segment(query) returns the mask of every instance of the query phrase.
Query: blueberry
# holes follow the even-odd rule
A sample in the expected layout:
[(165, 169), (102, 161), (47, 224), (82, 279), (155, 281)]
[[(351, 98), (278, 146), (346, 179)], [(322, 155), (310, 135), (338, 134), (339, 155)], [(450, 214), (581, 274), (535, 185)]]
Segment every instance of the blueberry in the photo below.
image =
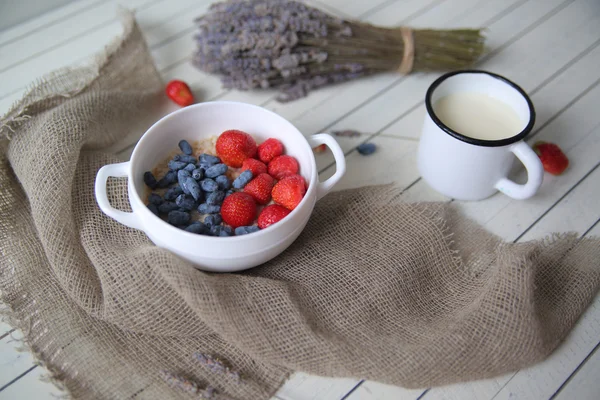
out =
[(164, 195), (164, 199), (167, 200), (172, 201), (176, 199), (179, 195), (183, 193), (183, 191), (182, 187), (178, 185), (170, 188), (167, 191)]
[(202, 214), (215, 214), (220, 213), (220, 208), (222, 208), (218, 205), (208, 205), (207, 203), (203, 203), (198, 206), (198, 212)]
[(185, 179), (184, 184), (184, 191), (185, 193), (186, 188), (196, 201), (197, 202), (201, 202), (203, 199), (203, 194), (201, 190), (200, 186), (197, 181), (190, 176)]
[(198, 234), (205, 234), (209, 232), (209, 228), (204, 224), (202, 222), (196, 221), (191, 224), (184, 229), (185, 231)]
[(203, 179), (204, 175), (204, 169), (202, 168), (197, 168), (192, 171), (192, 177), (197, 180), (199, 180)]
[(362, 155), (369, 155), (375, 152), (377, 146), (373, 143), (365, 143), (363, 144), (362, 144), (357, 147), (357, 151)]
[(223, 201), (225, 197), (225, 193), (222, 191), (218, 191), (218, 190), (211, 193), (207, 196), (206, 203), (209, 205), (220, 205)]
[(148, 199), (149, 203), (157, 205), (160, 205), (163, 201), (163, 200), (160, 195), (159, 195), (155, 193), (151, 193), (148, 197)]
[(190, 163), (183, 169), (191, 173), (196, 169), (196, 165), (194, 163)]
[(218, 188), (218, 184), (212, 179), (208, 178), (203, 180), (200, 183), (202, 189), (206, 192), (212, 192), (217, 190)]
[(152, 173), (151, 171), (146, 171), (143, 176), (144, 181), (146, 185), (152, 189), (154, 189), (157, 187), (157, 183), (156, 179)]
[(169, 186), (171, 184), (177, 181), (177, 173), (173, 171), (169, 171), (164, 177), (160, 179), (157, 186), (160, 188), (165, 188)]
[(223, 229), (222, 230), (229, 235), (232, 235), (233, 232), (231, 227), (229, 226), (223, 226)]
[(237, 227), (235, 230), (235, 234), (238, 236), (247, 234), (259, 231), (259, 228), (256, 226), (240, 226), (242, 227)]
[(214, 178), (220, 175), (222, 175), (226, 173), (228, 169), (227, 165), (220, 163), (221, 164), (216, 164), (208, 168), (205, 172), (205, 176), (209, 178)]
[(218, 214), (210, 214), (205, 217), (204, 222), (205, 225), (210, 226), (220, 225), (222, 222), (222, 217)]
[(221, 190), (226, 190), (230, 188), (231, 184), (230, 180), (224, 175), (220, 175), (215, 178), (215, 180)]
[(211, 236), (220, 236), (220, 235), (222, 231), (222, 226), (220, 225), (214, 225), (210, 227), (210, 232)]
[(196, 203), (193, 197), (189, 195), (181, 194), (176, 198), (175, 202), (179, 207), (181, 209), (186, 211), (190, 211), (194, 209), (196, 207)]
[(159, 205), (158, 208), (158, 212), (166, 214), (174, 210), (176, 210), (180, 207), (174, 202), (170, 201), (166, 201)]
[(167, 222), (172, 225), (176, 226), (186, 224), (190, 219), (190, 214), (184, 211), (175, 210), (168, 212)]
[(181, 161), (176, 161), (172, 160), (168, 162), (168, 168), (173, 171), (177, 171), (182, 169), (186, 167), (188, 163)]
[(178, 155), (179, 159), (176, 161), (179, 161), (187, 163), (192, 163), (194, 164), (198, 161), (197, 160), (194, 156), (188, 155)]
[(204, 153), (199, 156), (199, 160), (200, 164), (205, 164), (209, 166), (220, 163), (221, 162), (220, 158), (215, 156)]
[(233, 187), (237, 189), (241, 189), (246, 186), (247, 183), (251, 180), (253, 176), (251, 171), (249, 170), (244, 170), (233, 182)]
[(149, 203), (147, 207), (151, 212), (158, 216), (159, 215), (159, 211), (156, 204), (152, 203)]
[(228, 190), (225, 195), (225, 197), (226, 197), (234, 193), (234, 191), (232, 190)]
[(191, 155), (193, 152), (192, 146), (190, 145), (188, 141), (184, 140), (181, 140), (178, 145), (182, 152), (187, 155)]
[(226, 237), (231, 236), (231, 232), (228, 232), (223, 229), (221, 229), (219, 236), (224, 237)]
[(172, 160), (175, 161), (181, 161), (181, 159), (182, 155), (178, 154), (174, 156), (173, 156)]
[(189, 190), (184, 186), (184, 183), (187, 177), (191, 177), (191, 175), (189, 171), (183, 170), (179, 170), (177, 173), (177, 177), (179, 185), (182, 187), (184, 193), (189, 194), (190, 194)]

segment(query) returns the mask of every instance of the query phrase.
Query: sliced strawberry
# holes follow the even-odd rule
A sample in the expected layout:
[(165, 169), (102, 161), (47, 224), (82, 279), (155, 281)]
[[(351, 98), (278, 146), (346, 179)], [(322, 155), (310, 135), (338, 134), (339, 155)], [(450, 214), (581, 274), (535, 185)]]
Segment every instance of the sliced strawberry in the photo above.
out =
[(299, 169), (299, 165), (295, 158), (287, 155), (282, 155), (273, 159), (268, 165), (268, 173), (275, 178), (279, 180), (287, 176), (297, 174)]
[(253, 176), (255, 177), (263, 173), (267, 173), (267, 166), (262, 162), (253, 158), (247, 158), (243, 163), (241, 167), (242, 171), (246, 170), (250, 170), (251, 171)]
[(224, 222), (234, 228), (241, 226), (247, 226), (252, 225), (257, 213), (257, 208), (256, 203), (251, 195), (241, 192), (236, 192), (226, 197), (223, 202), (221, 208), (221, 215)]
[(292, 211), (300, 203), (306, 192), (306, 184), (304, 178), (299, 175), (291, 175), (286, 177), (285, 177), (275, 184), (272, 191), (272, 197), (274, 201)]
[(256, 157), (257, 149), (256, 143), (253, 138), (249, 134), (239, 130), (227, 130), (218, 137), (216, 144), (216, 149), (217, 155), (221, 158), (222, 162), (231, 167), (237, 168), (241, 167), (243, 163), (246, 159)]
[(255, 200), (258, 204), (264, 205), (268, 203), (271, 199), (271, 192), (275, 183), (274, 179), (269, 175), (264, 173), (259, 175), (255, 178), (250, 181), (244, 188), (244, 192), (250, 194)]
[(534, 150), (540, 159), (545, 170), (549, 173), (554, 175), (558, 175), (562, 174), (569, 164), (569, 160), (559, 147), (556, 144), (543, 142), (536, 142), (533, 147)]
[(264, 229), (273, 224), (278, 222), (287, 216), (291, 211), (284, 207), (275, 203), (264, 208), (259, 215), (258, 220), (258, 226), (260, 229)]
[(167, 84), (166, 89), (166, 93), (169, 98), (177, 104), (184, 107), (190, 105), (194, 102), (194, 98), (192, 93), (189, 87), (185, 82), (178, 80), (172, 80)]
[(273, 159), (278, 156), (282, 155), (284, 150), (283, 145), (280, 141), (274, 138), (269, 138), (258, 146), (258, 157), (261, 161), (265, 163), (269, 163)]

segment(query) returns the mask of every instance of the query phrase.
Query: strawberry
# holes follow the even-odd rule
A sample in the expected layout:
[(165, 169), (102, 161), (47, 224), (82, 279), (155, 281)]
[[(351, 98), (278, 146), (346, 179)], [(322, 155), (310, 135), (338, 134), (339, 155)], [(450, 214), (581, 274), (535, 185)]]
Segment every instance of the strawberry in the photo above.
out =
[(258, 147), (258, 157), (261, 161), (265, 163), (269, 163), (272, 159), (283, 154), (283, 144), (278, 140), (274, 138), (269, 138), (260, 145)]
[(257, 148), (255, 141), (249, 134), (239, 130), (227, 130), (218, 137), (216, 144), (216, 149), (217, 155), (221, 158), (222, 162), (230, 167), (239, 168), (247, 158), (252, 158), (256, 156)]
[(299, 169), (298, 163), (295, 158), (287, 155), (282, 155), (274, 158), (268, 165), (268, 173), (273, 177), (279, 180), (287, 176), (297, 174)]
[(306, 184), (303, 177), (299, 175), (292, 175), (282, 178), (273, 188), (272, 193), (272, 197), (274, 201), (292, 211), (301, 201), (306, 191)]
[(278, 222), (288, 215), (291, 211), (284, 207), (276, 204), (272, 204), (264, 208), (259, 215), (258, 220), (258, 226), (260, 229), (264, 229), (273, 224)]
[(558, 175), (562, 174), (569, 164), (569, 160), (559, 147), (556, 144), (543, 142), (538, 142), (534, 144), (533, 149), (540, 159), (545, 170), (549, 173), (554, 175)]
[(166, 89), (166, 93), (169, 98), (173, 101), (179, 105), (184, 107), (190, 105), (194, 102), (194, 98), (192, 93), (189, 87), (185, 82), (178, 80), (172, 80), (167, 84)]
[(267, 204), (271, 199), (271, 192), (275, 183), (274, 179), (270, 175), (263, 173), (250, 181), (244, 188), (244, 192), (250, 194), (254, 198), (256, 202), (262, 205)]
[(240, 192), (236, 192), (226, 197), (221, 206), (221, 215), (224, 222), (234, 228), (241, 226), (245, 226), (252, 225), (257, 213), (257, 206), (252, 196), (246, 193)]
[(327, 150), (327, 146), (325, 144), (321, 144), (313, 148), (313, 151), (316, 153), (322, 153), (326, 151)]
[(257, 176), (263, 173), (267, 173), (267, 166), (262, 162), (258, 160), (251, 158), (247, 158), (243, 163), (241, 167), (242, 171), (246, 170), (250, 170), (252, 172), (252, 176), (256, 177)]

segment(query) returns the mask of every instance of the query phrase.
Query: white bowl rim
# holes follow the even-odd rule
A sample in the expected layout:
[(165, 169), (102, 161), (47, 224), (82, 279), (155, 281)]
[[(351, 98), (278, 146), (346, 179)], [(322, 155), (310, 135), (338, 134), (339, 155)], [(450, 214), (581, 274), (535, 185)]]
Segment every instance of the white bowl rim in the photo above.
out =
[(161, 219), (149, 210), (139, 195), (133, 183), (133, 165), (136, 157), (148, 136), (167, 120), (174, 118), (181, 114), (197, 108), (227, 105), (249, 107), (268, 114), (283, 121), (287, 124), (297, 133), (302, 136), (305, 140), (303, 144), (313, 157), (309, 157), (312, 172), (306, 193), (300, 203), (284, 219), (292, 220), (291, 217), (299, 213), (301, 208), (307, 204), (315, 191), (318, 183), (318, 176), (315, 159), (310, 146), (304, 135), (289, 121), (278, 114), (272, 111), (259, 106), (247, 103), (231, 101), (208, 101), (187, 106), (166, 115), (157, 121), (149, 128), (145, 132), (135, 146), (130, 158), (129, 171), (129, 184), (133, 192), (128, 194), (135, 197), (143, 206), (141, 210), (135, 212), (141, 212), (140, 218), (157, 218), (164, 224), (167, 231), (176, 234), (181, 234), (188, 238), (202, 241), (206, 240), (211, 241), (218, 241), (227, 240), (231, 242), (248, 240), (254, 238), (259, 238), (268, 234), (273, 230), (278, 228), (278, 224), (273, 224), (266, 228), (249, 234), (218, 237), (192, 233), (176, 227)]

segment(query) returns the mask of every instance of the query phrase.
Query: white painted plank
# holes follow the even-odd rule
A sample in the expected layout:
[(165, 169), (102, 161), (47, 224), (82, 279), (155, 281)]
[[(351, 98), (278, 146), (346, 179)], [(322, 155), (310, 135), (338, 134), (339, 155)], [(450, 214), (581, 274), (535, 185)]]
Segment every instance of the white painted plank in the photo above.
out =
[[(0, 321), (0, 337), (6, 334), (12, 330), (14, 328), (8, 324), (4, 322)], [(0, 308), (2, 306), (1, 302), (0, 304)]]
[(40, 30), (53, 25), (61, 23), (65, 19), (78, 14), (101, 3), (99, 0), (78, 0), (80, 1), (70, 3), (43, 14), (37, 17), (7, 29), (0, 31), (0, 45), (8, 43), (33, 34)]
[[(597, 203), (600, 198), (600, 167), (597, 167), (586, 177), (538, 222), (529, 229), (519, 241), (525, 241), (544, 238), (550, 233), (559, 230), (562, 232), (575, 232), (582, 236), (600, 217), (600, 205)], [(597, 157), (596, 162), (600, 165), (600, 157)]]
[(17, 399), (32, 400), (55, 400), (60, 396), (65, 394), (65, 393), (49, 382), (41, 380), (43, 376), (49, 376), (49, 372), (44, 368), (40, 367), (36, 367), (36, 368), (8, 387), (4, 390), (0, 392), (0, 400), (13, 400)]
[(48, 26), (22, 38), (13, 41), (4, 45), (0, 45), (0, 72), (24, 60), (35, 56), (40, 53), (50, 52), (54, 47), (68, 42), (73, 38), (95, 29), (116, 19), (115, 12), (119, 4), (132, 9), (146, 7), (157, 0), (130, 1), (113, 0), (102, 3), (96, 4), (69, 18), (63, 19), (60, 23)]
[[(4, 82), (1, 88), (0, 96), (4, 97), (17, 91), (21, 91), (35, 78), (64, 66), (84, 62), (93, 54), (99, 51), (115, 37), (119, 35), (122, 31), (121, 23), (114, 18), (110, 23), (101, 26), (97, 29), (82, 34), (54, 48), (49, 52), (43, 53), (36, 57), (25, 61), (0, 73), (0, 79)], [(159, 45), (153, 54), (160, 59), (156, 61), (159, 66), (185, 57), (190, 54), (194, 45), (190, 35), (193, 29), (193, 18), (202, 14), (209, 4), (208, 0), (204, 0), (195, 3), (193, 10), (184, 7), (176, 16), (171, 15), (167, 21), (161, 19), (164, 15), (169, 13), (169, 2), (164, 1), (150, 6), (139, 11), (135, 16), (142, 26), (142, 30), (147, 39), (150, 46)], [(130, 8), (142, 5), (146, 0), (131, 0), (127, 3)], [(182, 51), (172, 60), (173, 53), (159, 51), (163, 48), (171, 48), (175, 51)], [(182, 34), (182, 37), (163, 44), (162, 40)], [(180, 45), (184, 40), (188, 46), (182, 49)], [(116, 6), (113, 13), (116, 17)], [(188, 30), (188, 34), (181, 33)], [(164, 23), (156, 23), (162, 20)]]
[(371, 381), (366, 381), (348, 396), (345, 400), (413, 400), (418, 398), (422, 393), (424, 389), (413, 390), (415, 389), (404, 389), (393, 386)]
[(285, 383), (275, 395), (282, 400), (333, 400), (340, 399), (357, 384), (358, 381), (354, 379), (330, 378), (325, 378), (302, 373), (295, 373), (290, 380)]
[(18, 341), (23, 338), (22, 332), (18, 330), (0, 340), (0, 387), (4, 386), (25, 371), (34, 365), (34, 360), (32, 354), (26, 351), (20, 352), (16, 350), (24, 345)]
[(600, 380), (598, 379), (600, 368), (600, 352), (597, 346), (590, 358), (583, 364), (574, 376), (553, 399), (556, 400), (570, 400), (574, 399), (583, 400), (597, 400), (600, 393)]

